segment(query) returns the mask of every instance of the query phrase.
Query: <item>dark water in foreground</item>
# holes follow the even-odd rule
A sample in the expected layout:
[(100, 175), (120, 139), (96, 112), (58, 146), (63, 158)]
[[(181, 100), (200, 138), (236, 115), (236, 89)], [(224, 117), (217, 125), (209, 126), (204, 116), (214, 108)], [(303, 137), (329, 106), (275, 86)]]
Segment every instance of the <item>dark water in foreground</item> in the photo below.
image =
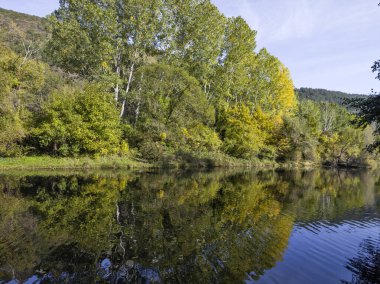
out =
[(244, 173), (222, 172), (196, 173), (110, 173), (70, 174), (54, 173), (6, 174), (0, 175), (0, 283), (257, 283), (380, 283), (380, 175), (372, 172), (322, 171), (305, 172), (252, 172)]

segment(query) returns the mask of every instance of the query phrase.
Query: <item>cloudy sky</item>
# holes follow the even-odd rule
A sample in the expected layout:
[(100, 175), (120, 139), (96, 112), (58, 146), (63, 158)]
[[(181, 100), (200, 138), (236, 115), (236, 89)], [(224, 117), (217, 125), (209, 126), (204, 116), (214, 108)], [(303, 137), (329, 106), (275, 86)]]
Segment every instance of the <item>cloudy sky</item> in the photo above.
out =
[[(211, 0), (227, 16), (242, 16), (250, 25), (254, 29), (258, 31), (258, 48), (265, 47), (289, 67), (296, 87), (312, 87), (343, 91), (351, 93), (369, 93), (371, 89), (380, 90), (380, 81), (375, 80), (370, 68), (375, 59), (380, 59), (380, 39), (379, 35), (380, 27), (380, 9), (377, 5), (380, 0), (219, 0)], [(58, 5), (58, 0), (0, 0), (0, 7), (31, 14), (45, 16), (54, 10)]]

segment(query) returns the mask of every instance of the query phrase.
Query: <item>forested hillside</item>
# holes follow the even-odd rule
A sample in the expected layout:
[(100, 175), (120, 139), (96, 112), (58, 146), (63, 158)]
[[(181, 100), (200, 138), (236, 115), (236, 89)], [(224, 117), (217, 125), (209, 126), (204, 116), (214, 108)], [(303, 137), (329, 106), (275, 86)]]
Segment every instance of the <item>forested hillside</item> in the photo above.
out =
[(41, 55), (43, 44), (47, 39), (48, 35), (47, 26), (48, 28), (48, 23), (47, 19), (19, 13), (12, 11), (0, 8), (0, 39), (4, 45), (5, 44), (20, 54), (34, 54), (34, 56)]
[(256, 34), (241, 17), (227, 18), (208, 0), (163, 1), (159, 0), (150, 1), (132, 0), (114, 1), (62, 0), (59, 8), (48, 20), (1, 10), (0, 87), (0, 156), (48, 155), (62, 157), (90, 156), (95, 157), (134, 156), (158, 163), (173, 164), (197, 163), (210, 166), (222, 165), (231, 158), (253, 163), (270, 162), (307, 162), (335, 165), (367, 165), (372, 158), (364, 148), (374, 140), (367, 129), (358, 129), (353, 124), (355, 117), (343, 107), (331, 102), (298, 101), (289, 71), (280, 60), (265, 49), (256, 50)]
[(298, 94), (299, 99), (304, 100), (302, 99), (307, 99), (319, 102), (330, 102), (339, 104), (343, 105), (346, 100), (355, 99), (360, 99), (368, 97), (366, 95), (356, 94), (350, 94), (342, 92), (336, 91), (332, 91), (323, 89), (303, 88), (299, 88), (301, 89), (296, 89), (296, 93)]
[(25, 32), (40, 33), (46, 33), (46, 25), (47, 21), (45, 18), (41, 18), (36, 16), (25, 14), (4, 9), (0, 7), (0, 15), (1, 23), (3, 24), (8, 22), (8, 23), (12, 21), (14, 24), (18, 25), (19, 28)]

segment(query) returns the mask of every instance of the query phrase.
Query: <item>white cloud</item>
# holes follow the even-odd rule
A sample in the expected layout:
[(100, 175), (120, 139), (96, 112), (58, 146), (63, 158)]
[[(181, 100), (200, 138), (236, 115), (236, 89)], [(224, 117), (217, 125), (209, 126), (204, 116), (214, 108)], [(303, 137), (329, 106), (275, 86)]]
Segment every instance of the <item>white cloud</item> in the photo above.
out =
[(213, 2), (228, 16), (232, 16), (241, 15), (259, 33), (258, 40), (263, 41), (263, 45), (269, 43), (287, 40), (305, 38), (309, 38), (316, 34), (326, 33), (339, 30), (346, 31), (356, 31), (365, 28), (374, 24), (374, 17), (376, 17), (376, 1), (372, 0), (271, 0), (214, 0)]

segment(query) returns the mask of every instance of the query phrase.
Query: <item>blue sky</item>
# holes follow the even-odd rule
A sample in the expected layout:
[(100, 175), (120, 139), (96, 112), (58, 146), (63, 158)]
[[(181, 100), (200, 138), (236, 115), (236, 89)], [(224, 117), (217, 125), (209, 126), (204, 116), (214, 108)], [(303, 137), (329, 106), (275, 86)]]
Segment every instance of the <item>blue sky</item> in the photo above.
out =
[[(375, 80), (370, 68), (375, 59), (380, 59), (380, 39), (379, 35), (380, 25), (380, 8), (377, 0), (221, 0), (211, 0), (227, 16), (242, 16), (258, 34), (257, 40), (259, 48), (265, 47), (289, 67), (296, 87), (312, 87), (343, 91), (351, 93), (369, 93), (371, 89), (380, 90), (380, 81)], [(58, 0), (0, 0), (0, 7), (31, 14), (45, 16), (58, 7)]]

